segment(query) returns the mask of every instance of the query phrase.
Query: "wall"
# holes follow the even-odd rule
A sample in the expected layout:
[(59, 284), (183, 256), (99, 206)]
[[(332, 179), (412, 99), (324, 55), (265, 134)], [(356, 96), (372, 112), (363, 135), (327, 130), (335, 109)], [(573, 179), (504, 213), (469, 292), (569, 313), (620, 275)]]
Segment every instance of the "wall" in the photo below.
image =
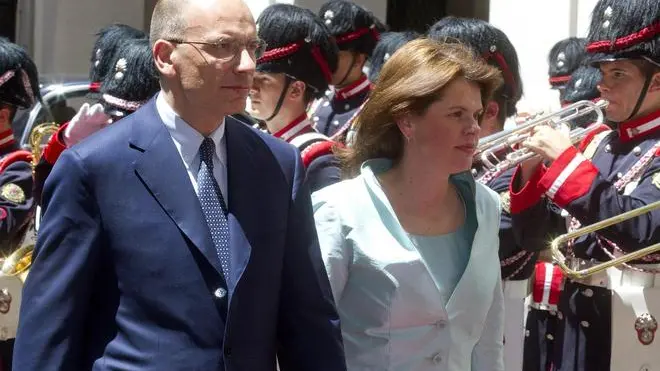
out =
[(103, 26), (116, 22), (124, 23), (142, 29), (144, 25), (144, 2), (133, 0), (115, 0), (111, 1), (97, 0), (54, 0), (42, 1), (36, 0), (34, 4), (34, 23), (33, 34), (30, 47), (33, 57), (42, 75), (86, 76), (89, 69), (89, 58), (95, 37), (95, 33)]
[(559, 40), (572, 36), (585, 37), (588, 31), (591, 12), (597, 1), (593, 0), (566, 0), (544, 1), (514, 0), (490, 0), (490, 22), (505, 32), (516, 48), (519, 57), (525, 95), (519, 104), (519, 110), (549, 110), (559, 108), (558, 93), (549, 88), (547, 71), (548, 67), (547, 56), (553, 45)]

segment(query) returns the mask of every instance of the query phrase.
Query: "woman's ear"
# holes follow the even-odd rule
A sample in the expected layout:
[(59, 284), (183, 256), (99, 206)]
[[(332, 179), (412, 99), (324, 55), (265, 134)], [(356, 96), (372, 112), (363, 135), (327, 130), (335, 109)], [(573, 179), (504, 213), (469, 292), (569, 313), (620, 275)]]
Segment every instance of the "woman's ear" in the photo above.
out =
[(411, 115), (409, 114), (405, 114), (395, 118), (396, 123), (403, 136), (408, 140), (412, 138), (414, 134), (414, 125), (412, 124)]

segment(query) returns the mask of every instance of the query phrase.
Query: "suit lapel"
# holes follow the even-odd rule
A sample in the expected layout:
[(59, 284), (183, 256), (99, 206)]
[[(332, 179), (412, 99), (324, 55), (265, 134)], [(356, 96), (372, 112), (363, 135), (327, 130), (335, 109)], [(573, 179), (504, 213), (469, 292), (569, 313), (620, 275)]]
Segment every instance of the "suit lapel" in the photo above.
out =
[(260, 208), (257, 200), (259, 194), (263, 194), (261, 179), (257, 176), (259, 172), (255, 158), (258, 153), (258, 149), (255, 142), (258, 138), (252, 133), (250, 128), (228, 116), (225, 121), (226, 126), (227, 162), (228, 183), (230, 243), (232, 268), (230, 278), (232, 290), (239, 280), (247, 265), (250, 258), (252, 246), (247, 236), (256, 236), (268, 226), (259, 226), (258, 220), (264, 220), (260, 213)]
[(222, 274), (222, 269), (206, 222), (197, 196), (191, 183), (182, 160), (173, 142), (156, 109), (155, 99), (152, 99), (143, 110), (138, 111), (133, 115), (143, 115), (136, 122), (130, 142), (133, 148), (142, 153), (137, 158), (133, 165), (137, 174), (170, 218), (175, 222), (178, 227), (199, 250), (218, 273)]

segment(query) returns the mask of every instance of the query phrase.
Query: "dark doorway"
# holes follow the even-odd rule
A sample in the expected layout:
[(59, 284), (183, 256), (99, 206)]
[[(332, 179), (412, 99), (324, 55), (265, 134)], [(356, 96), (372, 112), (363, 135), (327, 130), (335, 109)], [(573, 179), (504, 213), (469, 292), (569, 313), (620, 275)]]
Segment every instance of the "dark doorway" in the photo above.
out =
[(387, 17), (386, 21), (389, 26), (391, 31), (413, 30), (424, 34), (430, 26), (442, 18), (451, 15), (459, 17), (476, 18), (488, 21), (489, 5), (489, 0), (387, 0)]
[(387, 0), (387, 17), (386, 21), (391, 31), (396, 31), (413, 30), (424, 34), (430, 26), (446, 15), (446, 0)]
[(17, 4), (17, 0), (0, 0), (0, 36), (8, 38), (10, 41), (15, 42), (16, 36), (16, 32)]

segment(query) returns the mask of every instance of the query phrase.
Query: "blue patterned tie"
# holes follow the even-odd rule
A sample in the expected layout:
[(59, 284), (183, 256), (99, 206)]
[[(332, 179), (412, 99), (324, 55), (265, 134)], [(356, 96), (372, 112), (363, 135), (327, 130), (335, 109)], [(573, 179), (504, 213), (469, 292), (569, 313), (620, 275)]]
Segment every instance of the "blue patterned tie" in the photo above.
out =
[(202, 143), (199, 150), (201, 160), (197, 178), (199, 197), (204, 215), (211, 234), (212, 240), (215, 246), (222, 268), (226, 281), (229, 277), (230, 267), (229, 238), (229, 228), (227, 218), (227, 208), (220, 188), (213, 174), (213, 155), (215, 152), (215, 144), (211, 138), (205, 138)]

